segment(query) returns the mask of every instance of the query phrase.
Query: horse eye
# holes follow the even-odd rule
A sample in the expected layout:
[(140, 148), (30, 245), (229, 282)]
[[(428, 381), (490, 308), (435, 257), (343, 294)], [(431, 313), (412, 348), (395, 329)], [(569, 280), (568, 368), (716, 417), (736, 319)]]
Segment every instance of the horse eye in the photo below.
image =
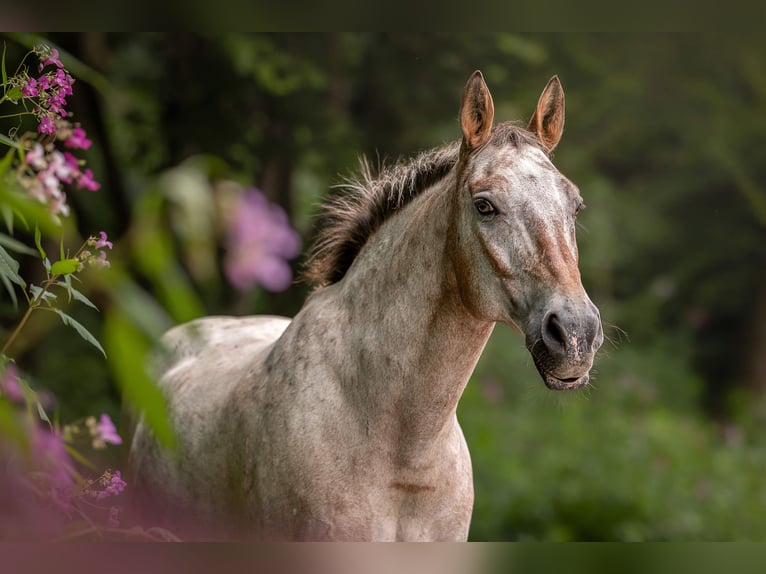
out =
[(475, 206), (478, 213), (483, 216), (487, 216), (491, 215), (495, 213), (495, 209), (493, 205), (487, 199), (480, 198), (475, 201)]

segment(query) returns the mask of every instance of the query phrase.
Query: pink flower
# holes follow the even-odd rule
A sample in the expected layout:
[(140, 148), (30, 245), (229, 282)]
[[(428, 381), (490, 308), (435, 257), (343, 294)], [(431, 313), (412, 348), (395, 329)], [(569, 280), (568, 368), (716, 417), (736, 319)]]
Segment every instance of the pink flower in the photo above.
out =
[(38, 142), (25, 156), (25, 162), (38, 170), (43, 170), (47, 167), (47, 163), (45, 160), (45, 152), (43, 146)]
[(79, 160), (75, 156), (68, 152), (63, 152), (64, 161), (69, 168), (74, 172), (79, 172)]
[(51, 117), (47, 115), (43, 115), (41, 119), (38, 127), (38, 131), (43, 134), (53, 134), (56, 130), (56, 126)]
[(106, 248), (111, 249), (113, 248), (113, 243), (107, 240), (107, 234), (103, 231), (99, 231), (100, 239), (96, 240), (94, 247), (98, 249)]
[(0, 393), (4, 394), (10, 401), (17, 403), (23, 403), (25, 399), (18, 375), (17, 369), (13, 363), (8, 363), (0, 381)]
[(112, 496), (116, 496), (124, 490), (127, 484), (121, 477), (121, 472), (118, 470), (113, 473), (106, 471), (98, 481), (104, 488), (100, 491), (97, 491), (93, 493), (96, 499), (101, 500)]
[(84, 149), (86, 150), (91, 147), (92, 141), (87, 138), (85, 130), (80, 127), (75, 127), (72, 134), (64, 143), (65, 146), (72, 149)]
[(108, 414), (103, 413), (101, 416), (99, 422), (91, 426), (90, 430), (93, 437), (93, 444), (94, 448), (104, 448), (106, 443), (118, 445), (122, 443), (122, 439), (117, 432), (115, 427)]
[(33, 469), (38, 472), (42, 472), (47, 476), (48, 494), (55, 503), (63, 508), (68, 508), (72, 489), (74, 485), (74, 465), (58, 432), (34, 425), (31, 439), (31, 453)]
[(279, 206), (269, 203), (265, 196), (255, 189), (249, 189), (243, 194), (235, 211), (234, 219), (231, 223), (227, 239), (228, 247), (224, 266), (224, 270), (229, 280), (236, 289), (245, 290), (259, 284), (273, 292), (284, 290), (289, 286), (292, 280), (292, 272), (286, 260), (294, 257), (299, 253), (301, 244), (299, 236), (290, 226), (286, 214)]
[(38, 71), (42, 71), (45, 67), (52, 64), (59, 68), (63, 68), (63, 64), (59, 61), (59, 53), (57, 49), (51, 49), (49, 56), (42, 62), (38, 65)]
[(25, 85), (21, 89), (21, 93), (26, 97), (33, 97), (38, 96), (39, 92), (37, 86), (37, 82), (34, 78), (30, 77)]
[(86, 169), (83, 173), (82, 171), (77, 181), (77, 188), (85, 188), (91, 191), (95, 191), (99, 189), (101, 185), (93, 179), (93, 174), (90, 169)]

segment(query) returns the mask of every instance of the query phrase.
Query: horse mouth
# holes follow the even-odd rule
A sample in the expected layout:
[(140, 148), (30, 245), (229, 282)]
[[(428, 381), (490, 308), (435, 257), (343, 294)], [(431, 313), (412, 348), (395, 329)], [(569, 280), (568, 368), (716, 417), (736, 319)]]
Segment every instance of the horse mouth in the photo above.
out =
[(533, 361), (547, 388), (558, 391), (568, 391), (580, 389), (588, 384), (589, 380), (589, 371), (578, 377), (561, 378), (557, 377), (542, 367), (535, 356), (533, 354)]
[(580, 389), (588, 384), (589, 380), (589, 374), (587, 373), (581, 377), (563, 378), (559, 378), (547, 373), (541, 372), (545, 384), (549, 389), (559, 391), (568, 391)]

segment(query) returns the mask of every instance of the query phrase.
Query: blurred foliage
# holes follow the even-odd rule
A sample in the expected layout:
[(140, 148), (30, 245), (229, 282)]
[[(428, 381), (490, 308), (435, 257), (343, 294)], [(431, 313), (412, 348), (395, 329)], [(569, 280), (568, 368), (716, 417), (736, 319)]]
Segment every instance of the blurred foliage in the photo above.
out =
[[(110, 364), (47, 317), (34, 322), (17, 347), (20, 364), (60, 397), (63, 418), (95, 411), (120, 412), (124, 396), (157, 413), (161, 405), (148, 386), (131, 386), (140, 357), (167, 326), (205, 314), (297, 313), (307, 290), (298, 283), (282, 294), (238, 293), (222, 279), (220, 212), (226, 182), (255, 183), (269, 198), (283, 206), (308, 245), (313, 231), (315, 207), (330, 186), (355, 167), (358, 154), (391, 160), (458, 137), (456, 117), (463, 84), (474, 68), (482, 69), (494, 96), (497, 119), (527, 119), (547, 78), (558, 73), (567, 95), (567, 124), (554, 163), (580, 187), (588, 208), (580, 217), (578, 236), (583, 282), (602, 311), (607, 337), (590, 390), (566, 396), (544, 390), (519, 337), (498, 326), (458, 410), (474, 460), (476, 507), (471, 533), (473, 539), (705, 539), (757, 539), (766, 536), (763, 437), (766, 339), (766, 167), (761, 157), (766, 126), (766, 40), (757, 36), (670, 34), (321, 34), (54, 33), (47, 38), (93, 71), (81, 76), (71, 105), (95, 142), (86, 157), (104, 188), (97, 194), (72, 196), (80, 236), (104, 228), (115, 241), (114, 270), (87, 293), (107, 315), (103, 326), (85, 310), (72, 315), (104, 341)], [(9, 59), (28, 37), (7, 36)], [(6, 327), (15, 314), (5, 298), (0, 309)]]

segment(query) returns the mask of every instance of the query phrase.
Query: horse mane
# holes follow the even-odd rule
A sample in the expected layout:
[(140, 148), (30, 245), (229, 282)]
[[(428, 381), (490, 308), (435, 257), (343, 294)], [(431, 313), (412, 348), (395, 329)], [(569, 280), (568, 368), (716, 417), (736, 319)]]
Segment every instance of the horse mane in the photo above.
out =
[[(453, 169), (459, 157), (461, 141), (457, 140), (420, 153), (412, 159), (401, 160), (391, 166), (379, 166), (376, 174), (367, 158), (361, 157), (358, 175), (347, 178), (336, 186), (320, 208), (319, 221), (319, 231), (309, 253), (302, 277), (316, 288), (336, 283), (343, 277), (367, 241), (380, 227), (384, 221), (427, 189), (442, 179)], [(539, 139), (531, 132), (510, 121), (494, 126), (490, 143), (498, 145), (511, 144), (518, 147), (522, 143), (533, 145), (545, 151)]]

